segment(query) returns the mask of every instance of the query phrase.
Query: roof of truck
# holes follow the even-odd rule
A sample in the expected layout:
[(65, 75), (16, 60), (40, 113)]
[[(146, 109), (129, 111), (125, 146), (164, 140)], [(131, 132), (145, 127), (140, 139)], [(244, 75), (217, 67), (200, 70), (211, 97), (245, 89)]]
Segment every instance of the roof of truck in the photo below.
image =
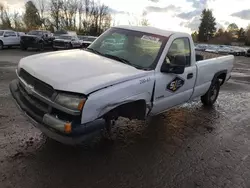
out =
[(186, 35), (187, 33), (180, 32), (174, 31), (164, 30), (159, 28), (148, 26), (135, 26), (125, 25), (121, 25), (119, 26), (115, 26), (115, 28), (119, 28), (131, 30), (142, 32), (151, 33), (151, 34), (155, 34), (163, 36), (168, 37), (173, 34), (179, 33), (180, 34), (184, 34)]

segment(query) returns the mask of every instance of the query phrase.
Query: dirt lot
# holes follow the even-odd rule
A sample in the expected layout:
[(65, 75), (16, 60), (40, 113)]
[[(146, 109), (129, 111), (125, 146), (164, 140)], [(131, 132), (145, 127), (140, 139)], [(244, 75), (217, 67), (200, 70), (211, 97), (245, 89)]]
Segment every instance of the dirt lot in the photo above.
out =
[(202, 187), (207, 188), (226, 187), (224, 188), (250, 187), (250, 95), (250, 58), (237, 57), (234, 70), (233, 77), (222, 89), (217, 102), (213, 109), (205, 109), (199, 101), (189, 103), (146, 121), (147, 122), (131, 121), (120, 119), (113, 129), (114, 142), (112, 143), (101, 137), (88, 141), (81, 147), (70, 147), (55, 142), (42, 135), (21, 113), (16, 107), (12, 100), (8, 87), (9, 82), (15, 78), (15, 67), (20, 58), (36, 52), (24, 52), (13, 50), (0, 51), (0, 188), (8, 188), (60, 188), (97, 188), (146, 187), (151, 188), (155, 187), (184, 188)]

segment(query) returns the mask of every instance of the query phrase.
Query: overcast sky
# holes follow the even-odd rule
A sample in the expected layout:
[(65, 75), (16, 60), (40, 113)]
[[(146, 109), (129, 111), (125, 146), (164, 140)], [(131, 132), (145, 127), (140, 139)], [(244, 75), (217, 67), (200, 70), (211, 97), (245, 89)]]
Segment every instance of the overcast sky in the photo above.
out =
[[(178, 30), (189, 32), (198, 28), (201, 11), (205, 8), (209, 8), (213, 10), (213, 13), (216, 19), (217, 26), (226, 28), (228, 24), (234, 22), (240, 27), (246, 28), (250, 22), (250, 0), (99, 0), (109, 6), (112, 10), (114, 19), (116, 24), (128, 24), (128, 20), (133, 21), (134, 18), (139, 18), (143, 11), (147, 11), (147, 16), (146, 16), (149, 21), (150, 25), (158, 27), (165, 29)], [(3, 2), (9, 6), (10, 10), (18, 9), (19, 11), (23, 9), (24, 3), (28, 0), (0, 0), (0, 2)]]

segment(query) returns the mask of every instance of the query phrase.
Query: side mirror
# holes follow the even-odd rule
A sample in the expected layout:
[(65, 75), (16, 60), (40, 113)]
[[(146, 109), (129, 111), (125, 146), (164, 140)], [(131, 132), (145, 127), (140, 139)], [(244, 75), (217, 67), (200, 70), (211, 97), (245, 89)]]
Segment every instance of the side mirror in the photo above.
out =
[(161, 68), (161, 72), (167, 73), (182, 74), (183, 74), (185, 69), (186, 63), (186, 57), (182, 55), (176, 55), (172, 61), (171, 62), (171, 63), (164, 62)]

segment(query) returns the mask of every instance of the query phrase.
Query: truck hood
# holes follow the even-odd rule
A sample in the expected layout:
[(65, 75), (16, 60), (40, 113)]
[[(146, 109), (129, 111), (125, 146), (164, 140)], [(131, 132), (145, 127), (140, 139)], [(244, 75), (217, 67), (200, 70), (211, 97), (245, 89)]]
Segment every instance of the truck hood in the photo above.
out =
[(94, 91), (116, 84), (127, 81), (133, 79), (145, 76), (152, 71), (143, 71), (117, 61), (82, 50), (68, 50), (67, 52), (63, 51), (46, 53), (30, 56), (22, 59), (18, 65), (18, 69), (22, 68), (30, 74), (40, 80), (52, 86), (54, 89), (64, 91), (75, 92), (84, 94), (88, 94)]
[(28, 34), (21, 36), (21, 38), (41, 38), (41, 36), (35, 35), (26, 35)]
[(71, 40), (65, 39), (55, 39), (54, 42), (71, 42)]

